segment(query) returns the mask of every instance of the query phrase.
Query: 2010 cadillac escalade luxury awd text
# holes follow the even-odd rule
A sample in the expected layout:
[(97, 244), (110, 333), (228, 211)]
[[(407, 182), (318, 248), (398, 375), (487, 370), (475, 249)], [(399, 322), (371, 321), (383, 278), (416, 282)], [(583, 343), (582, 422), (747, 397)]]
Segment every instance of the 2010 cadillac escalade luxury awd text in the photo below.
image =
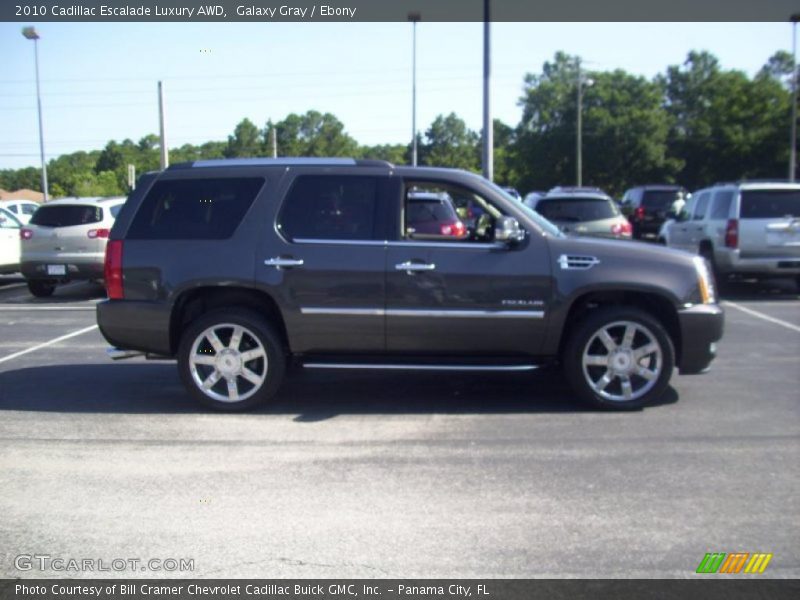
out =
[[(383, 162), (342, 159), (240, 159), (202, 161), (179, 165), (143, 177), (117, 217), (107, 248), (105, 271), (108, 298), (96, 308), (100, 328), (117, 358), (142, 353), (177, 358), (180, 375), (191, 395), (217, 409), (243, 409), (264, 401), (276, 393), (290, 359), (310, 367), (522, 371), (552, 360), (560, 362), (578, 397), (605, 408), (637, 408), (663, 395), (675, 367), (685, 374), (707, 370), (723, 330), (723, 314), (715, 299), (714, 282), (703, 259), (686, 253), (637, 243), (565, 237), (557, 228), (486, 180), (466, 172), (444, 169), (400, 167)], [(410, 200), (433, 193), (457, 206), (470, 206), (477, 217), (468, 223), (438, 223), (437, 210), (408, 210)]]

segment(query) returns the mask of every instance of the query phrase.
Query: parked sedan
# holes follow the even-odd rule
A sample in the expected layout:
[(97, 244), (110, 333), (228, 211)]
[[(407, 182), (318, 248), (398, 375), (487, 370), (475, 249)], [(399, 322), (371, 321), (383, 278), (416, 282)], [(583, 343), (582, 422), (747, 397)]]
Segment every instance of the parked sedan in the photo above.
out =
[(114, 221), (125, 200), (124, 198), (67, 198), (50, 202), (41, 206), (21, 232), (21, 270), (33, 296), (44, 297), (52, 295), (57, 284), (77, 280), (103, 280), (105, 247)]
[(449, 195), (445, 193), (421, 192), (411, 192), (408, 196), (405, 209), (406, 231), (408, 236), (415, 239), (440, 239), (444, 238), (463, 239), (467, 237), (468, 233), (466, 225), (460, 219)]
[(37, 202), (21, 199), (9, 199), (7, 200), (0, 200), (0, 207), (12, 213), (16, 219), (23, 224), (27, 224), (34, 213), (40, 206)]
[(632, 226), (622, 214), (613, 199), (603, 193), (591, 192), (568, 193), (553, 192), (526, 204), (567, 233), (588, 236), (624, 239), (631, 239)]
[(21, 223), (11, 212), (3, 208), (0, 208), (0, 274), (13, 273), (19, 271), (20, 255), (20, 235)]

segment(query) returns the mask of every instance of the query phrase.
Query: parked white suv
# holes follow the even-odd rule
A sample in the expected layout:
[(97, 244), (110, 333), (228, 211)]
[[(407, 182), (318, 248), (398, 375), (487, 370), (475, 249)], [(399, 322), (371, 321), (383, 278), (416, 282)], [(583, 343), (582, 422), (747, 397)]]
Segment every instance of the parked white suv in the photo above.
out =
[(51, 296), (57, 284), (75, 280), (102, 280), (105, 250), (112, 225), (125, 199), (118, 198), (66, 198), (46, 203), (39, 207), (29, 222), (21, 231), (21, 270), (33, 295), (39, 297)]
[(793, 277), (800, 286), (800, 184), (769, 182), (740, 182), (720, 184), (695, 192), (680, 215), (663, 226), (659, 235), (660, 241), (668, 246), (698, 253), (706, 258), (714, 269), (718, 280), (733, 275), (753, 277)]
[(23, 224), (27, 224), (35, 211), (39, 208), (40, 204), (33, 201), (21, 199), (8, 199), (6, 200), (0, 200), (0, 207), (9, 211)]

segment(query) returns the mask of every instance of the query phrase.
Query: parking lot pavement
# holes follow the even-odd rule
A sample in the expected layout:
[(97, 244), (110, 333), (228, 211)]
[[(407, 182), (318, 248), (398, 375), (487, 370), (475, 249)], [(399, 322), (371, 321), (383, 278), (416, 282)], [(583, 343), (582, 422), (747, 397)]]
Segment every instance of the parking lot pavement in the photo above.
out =
[[(273, 405), (248, 414), (224, 415), (203, 411), (184, 394), (172, 362), (107, 362), (91, 308), (103, 292), (79, 285), (47, 302), (14, 297), (18, 290), (0, 291), (1, 360), (22, 349), (39, 347), (0, 364), (0, 577), (55, 577), (63, 573), (15, 570), (14, 557), (34, 553), (67, 558), (193, 558), (195, 571), (173, 576), (226, 577), (691, 577), (706, 552), (773, 552), (765, 577), (799, 577), (800, 467), (800, 332), (785, 326), (798, 323), (800, 297), (790, 289), (735, 288), (727, 301), (774, 319), (770, 321), (728, 305), (725, 336), (711, 374), (676, 378), (662, 405), (623, 415), (588, 411), (573, 405), (566, 383), (552, 370), (512, 376), (293, 372)], [(157, 576), (163, 573), (125, 571), (102, 576)], [(72, 338), (45, 346), (51, 340), (86, 329)]]

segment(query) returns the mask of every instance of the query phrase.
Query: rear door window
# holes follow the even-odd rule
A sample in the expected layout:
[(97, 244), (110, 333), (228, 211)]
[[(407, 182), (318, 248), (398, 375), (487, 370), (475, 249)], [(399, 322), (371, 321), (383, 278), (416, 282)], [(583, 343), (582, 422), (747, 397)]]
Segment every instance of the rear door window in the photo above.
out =
[(746, 190), (741, 193), (740, 219), (765, 219), (791, 217), (795, 218), (800, 217), (800, 190)]
[(724, 191), (720, 191), (714, 194), (712, 206), (710, 215), (710, 219), (719, 220), (727, 219), (729, 215), (731, 205), (733, 198), (733, 190), (726, 190)]
[(710, 194), (708, 193), (702, 193), (698, 198), (695, 205), (693, 217), (693, 220), (700, 220), (704, 219), (709, 200)]
[(202, 178), (159, 181), (154, 184), (144, 199), (132, 222), (127, 237), (131, 239), (227, 239), (233, 234), (266, 181), (260, 177), (236, 177), (232, 178)]
[(379, 178), (366, 176), (304, 175), (296, 179), (284, 202), (278, 221), (278, 227), (287, 238), (294, 241), (307, 239), (324, 240), (372, 240), (377, 238), (379, 215)]
[(31, 219), (30, 224), (39, 226), (57, 228), (97, 223), (103, 220), (103, 210), (99, 206), (87, 205), (75, 205), (62, 204), (58, 205), (40, 206)]

